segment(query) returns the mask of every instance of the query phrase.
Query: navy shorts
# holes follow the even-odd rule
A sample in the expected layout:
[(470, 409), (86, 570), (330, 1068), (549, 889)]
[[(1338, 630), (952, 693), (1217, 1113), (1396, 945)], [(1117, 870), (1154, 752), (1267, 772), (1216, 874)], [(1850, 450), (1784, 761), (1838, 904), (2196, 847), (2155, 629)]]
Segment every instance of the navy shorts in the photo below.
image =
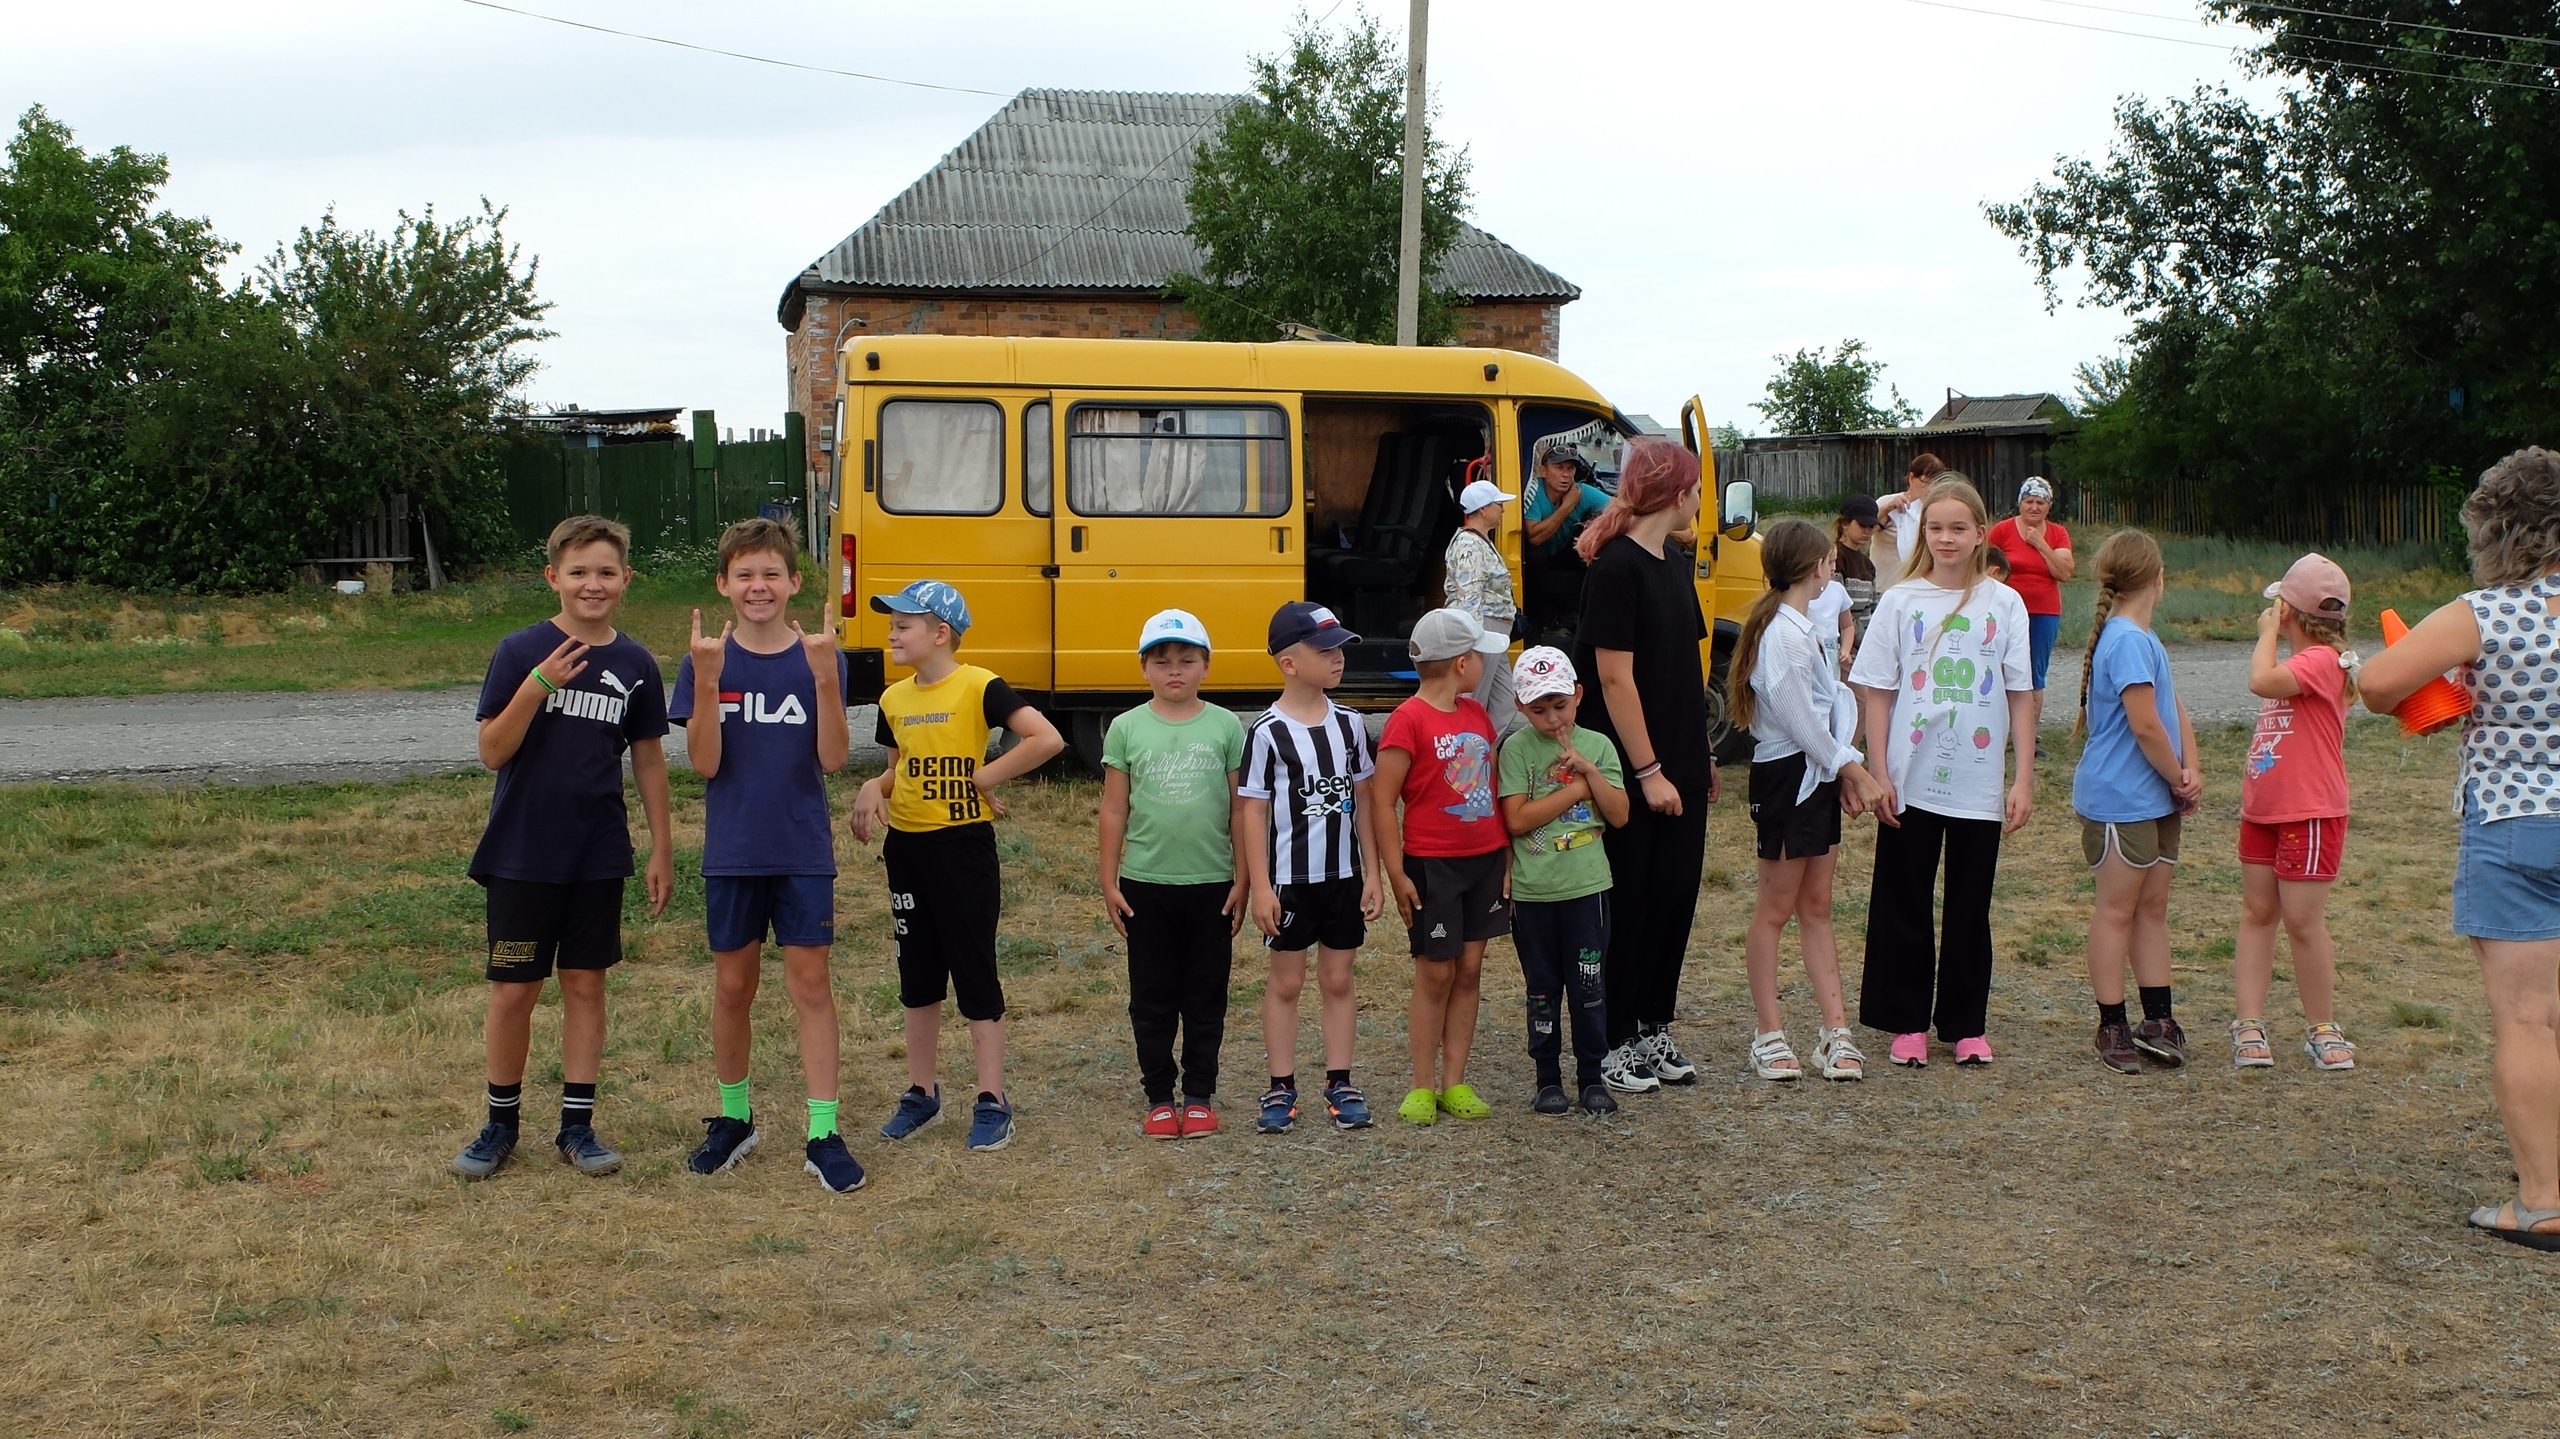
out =
[(774, 944), (786, 946), (831, 946), (834, 939), (834, 876), (824, 875), (781, 875), (747, 876), (705, 875), (705, 901), (709, 946), (715, 952), (724, 953), (764, 943), (769, 933)]
[(2476, 803), (2467, 804), (2452, 891), (2453, 929), (2460, 936), (2499, 941), (2534, 942), (2560, 938), (2560, 815), (2527, 815), (2483, 823)]

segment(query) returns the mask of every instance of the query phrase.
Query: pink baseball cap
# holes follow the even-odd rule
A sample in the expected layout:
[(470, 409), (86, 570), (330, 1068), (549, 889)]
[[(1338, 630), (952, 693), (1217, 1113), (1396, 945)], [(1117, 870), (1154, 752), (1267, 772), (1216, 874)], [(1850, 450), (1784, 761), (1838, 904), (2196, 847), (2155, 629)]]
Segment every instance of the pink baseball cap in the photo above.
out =
[(2351, 595), (2350, 582), (2343, 569), (2333, 561), (2315, 552), (2299, 557), (2279, 581), (2268, 586), (2263, 593), (2266, 598), (2280, 598), (2297, 610), (2305, 613), (2333, 618), (2343, 617), (2348, 611)]

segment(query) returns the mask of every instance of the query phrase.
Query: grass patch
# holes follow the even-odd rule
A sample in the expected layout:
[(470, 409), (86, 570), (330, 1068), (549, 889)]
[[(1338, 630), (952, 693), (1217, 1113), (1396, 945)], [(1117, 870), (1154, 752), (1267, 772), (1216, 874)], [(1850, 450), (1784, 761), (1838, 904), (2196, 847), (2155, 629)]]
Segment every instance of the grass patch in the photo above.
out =
[(2396, 1000), (2389, 1003), (2389, 1021), (2399, 1028), (2443, 1031), (2454, 1027), (2452, 1011), (2447, 1006)]
[[(2166, 640), (2255, 640), (2258, 614), (2270, 603), (2262, 594), (2304, 551), (2273, 542), (2217, 537), (2161, 536), (2170, 588), (2155, 614), (2155, 626)], [(2441, 550), (2415, 542), (2386, 547), (2353, 546), (2322, 550), (2346, 570), (2356, 590), (2350, 637), (2379, 643), (2379, 610), (2394, 606), (2410, 624), (2473, 586), (2466, 572), (2446, 568)], [(2094, 554), (2112, 527), (2087, 527), (2072, 530), (2078, 575), (2066, 584), (2061, 641), (2075, 647), (2086, 646), (2096, 597)]]
[[(767, 966), (749, 1066), (769, 1138), (736, 1172), (707, 1181), (683, 1171), (714, 1091), (698, 884), (662, 919), (630, 908), (610, 1006), (599, 1120), (627, 1166), (601, 1182), (565, 1170), (544, 1144), (562, 1070), (557, 998), (536, 1010), (524, 1148), (494, 1181), (463, 1184), (445, 1166), (482, 1121), (479, 893), (460, 872), (488, 805), (488, 777), (293, 790), (8, 789), (0, 800), (0, 1098), (16, 1119), (0, 1202), (0, 1287), (18, 1299), (0, 1345), (0, 1429), (49, 1434), (151, 1428), (157, 1409), (102, 1417), (100, 1395), (183, 1395), (190, 1432), (346, 1427), (338, 1417), (393, 1413), (416, 1432), (770, 1433), (1529, 1433), (1839, 1435), (1870, 1419), (1914, 1433), (2061, 1432), (2099, 1412), (2164, 1433), (2257, 1433), (2313, 1411), (2396, 1432), (2544, 1433), (2560, 1427), (2506, 1316), (2550, 1307), (2550, 1271), (2459, 1231), (2464, 1207), (2512, 1192), (2486, 1081), (2485, 1010), (2468, 950), (2449, 935), (2451, 737), (2412, 741), (2372, 724), (2348, 737), (2358, 825), (2329, 919), (2343, 956), (2338, 1016), (2362, 1046), (2356, 1073), (2319, 1076), (2291, 1049), (2254, 1076), (2216, 1062), (2116, 1079), (2088, 1059), (2087, 889), (2068, 801), (2072, 745), (2055, 737), (2034, 820), (2002, 844), (1989, 1069), (1890, 1070), (1871, 1032), (1866, 1083), (1764, 1085), (1741, 1067), (1753, 1027), (1737, 944), (1756, 896), (1743, 773), (1714, 812), (1678, 1024), (1701, 1081), (1599, 1121), (1535, 1118), (1516, 955), (1494, 942), (1470, 1080), (1497, 1108), (1488, 1122), (1335, 1132), (1315, 1104), (1317, 986), (1301, 1000), (1299, 1129), (1253, 1136), (1264, 965), (1250, 936), (1236, 944), (1217, 1137), (1166, 1145), (1142, 1139), (1120, 947), (1089, 892), (1095, 784), (1037, 781), (1011, 792), (1004, 955), (1018, 1139), (998, 1155), (964, 1154), (970, 1039), (954, 1018), (941, 1039), (945, 1121), (896, 1146), (876, 1137), (907, 1077), (878, 857), (840, 837), (835, 966), (846, 1136), (871, 1183), (830, 1196), (800, 1171), (798, 1034), (778, 965)], [(2208, 791), (2171, 894), (2180, 1009), (2200, 1037), (2230, 1017), (2241, 732), (2204, 736)], [(1401, 1096), (1411, 964), (1389, 922), (1358, 958), (1355, 1073), (1383, 1108)], [(1849, 824), (1836, 889), (1853, 1014), (1875, 827)], [(1792, 937), (1782, 947), (1780, 1011), (1801, 1053), (1819, 1014)], [(699, 853), (701, 787), (677, 784), (676, 847)], [(2266, 1018), (2292, 1024), (2299, 997), (2279, 978)], [(533, 1394), (577, 1394), (577, 1416), (534, 1412)], [(2214, 1323), (2193, 1322), (2200, 1275), (2213, 1277)], [(2449, 1396), (2495, 1405), (2475, 1425)]]

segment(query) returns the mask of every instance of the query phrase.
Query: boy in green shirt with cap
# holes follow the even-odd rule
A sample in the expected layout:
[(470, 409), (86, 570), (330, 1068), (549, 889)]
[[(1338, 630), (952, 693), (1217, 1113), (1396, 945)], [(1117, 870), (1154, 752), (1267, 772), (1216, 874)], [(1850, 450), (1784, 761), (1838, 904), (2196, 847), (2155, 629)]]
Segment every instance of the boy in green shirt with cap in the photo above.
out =
[[(1236, 784), (1245, 749), (1245, 728), (1234, 713), (1200, 698), (1212, 653), (1204, 625), (1185, 610), (1170, 609), (1153, 616), (1142, 629), (1137, 653), (1152, 696), (1147, 704), (1116, 717), (1104, 745), (1104, 796), (1100, 811), (1100, 882), (1107, 914), (1126, 944), (1130, 981), (1130, 1015), (1148, 1107), (1141, 1133), (1164, 1140), (1204, 1137), (1219, 1129), (1213, 1103), (1228, 1000), (1233, 941), (1246, 913), (1246, 888), (1232, 842)], [(1183, 1040), (1179, 1072), (1173, 1055), (1177, 1032)]]
[(1559, 650), (1541, 646), (1525, 651), (1514, 670), (1515, 701), (1529, 723), (1503, 743), (1498, 763), (1498, 794), (1512, 842), (1513, 939), (1526, 979), (1529, 1047), (1539, 1086), (1532, 1108), (1540, 1114), (1565, 1115), (1573, 1107), (1561, 1085), (1559, 1009), (1569, 1014), (1581, 1106), (1594, 1115), (1618, 1109), (1602, 1071), (1606, 1040), (1603, 957), (1607, 949), (1612, 872), (1601, 840), (1605, 828), (1625, 823), (1629, 809), (1618, 753), (1609, 738), (1575, 725), (1582, 692), (1570, 659)]

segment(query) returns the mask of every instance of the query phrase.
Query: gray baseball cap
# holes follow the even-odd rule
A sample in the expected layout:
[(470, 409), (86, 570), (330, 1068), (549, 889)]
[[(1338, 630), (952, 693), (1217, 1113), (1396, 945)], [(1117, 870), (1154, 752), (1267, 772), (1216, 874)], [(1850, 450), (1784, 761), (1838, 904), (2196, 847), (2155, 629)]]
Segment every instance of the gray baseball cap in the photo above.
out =
[(1488, 656), (1506, 653), (1510, 644), (1509, 636), (1490, 633), (1469, 613), (1455, 608), (1440, 608), (1427, 613), (1416, 622), (1408, 647), (1410, 657), (1418, 661), (1434, 661), (1454, 659), (1472, 650)]

